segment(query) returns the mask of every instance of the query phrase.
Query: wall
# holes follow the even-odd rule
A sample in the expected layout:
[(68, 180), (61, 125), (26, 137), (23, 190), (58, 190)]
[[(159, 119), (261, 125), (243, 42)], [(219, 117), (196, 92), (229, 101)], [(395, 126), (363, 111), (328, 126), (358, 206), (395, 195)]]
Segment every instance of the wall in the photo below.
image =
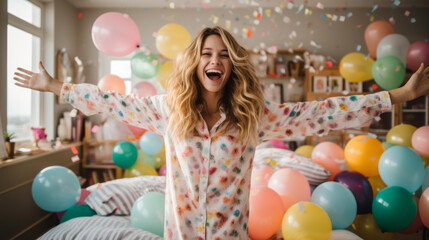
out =
[[(301, 45), (311, 53), (329, 55), (338, 64), (342, 57), (348, 53), (356, 51), (358, 45), (361, 45), (361, 52), (367, 53), (364, 37), (365, 28), (370, 22), (370, 16), (374, 15), (374, 20), (388, 20), (392, 15), (396, 21), (395, 32), (405, 36), (412, 42), (429, 38), (429, 29), (424, 23), (429, 23), (428, 8), (391, 8), (378, 9), (371, 15), (371, 9), (349, 9), (345, 10), (333, 9), (312, 9), (312, 15), (305, 15), (304, 10), (297, 14), (297, 9), (290, 10), (286, 9), (280, 14), (272, 10), (270, 17), (263, 15), (257, 26), (255, 23), (254, 8), (229, 10), (208, 8), (210, 9), (78, 9), (82, 14), (82, 18), (78, 20), (78, 36), (79, 46), (78, 53), (85, 65), (85, 74), (88, 82), (97, 83), (98, 79), (98, 52), (92, 41), (91, 34), (92, 25), (98, 16), (109, 11), (117, 11), (128, 14), (138, 25), (141, 37), (141, 45), (146, 45), (153, 51), (157, 52), (154, 35), (163, 25), (173, 22), (182, 25), (188, 30), (193, 38), (199, 30), (206, 26), (214, 26), (217, 19), (217, 24), (225, 28), (227, 19), (231, 22), (230, 30), (243, 46), (250, 49), (264, 45), (268, 47), (273, 46), (280, 48), (297, 48)], [(353, 14), (350, 18), (346, 17), (345, 22), (335, 21), (329, 18), (323, 19), (322, 15), (330, 13), (339, 16), (347, 16), (348, 12)], [(250, 38), (245, 37), (242, 30), (248, 28), (254, 32)], [(411, 11), (409, 17), (404, 15), (405, 10)], [(409, 22), (412, 17), (416, 19), (415, 23)], [(297, 37), (290, 37), (295, 33)]]

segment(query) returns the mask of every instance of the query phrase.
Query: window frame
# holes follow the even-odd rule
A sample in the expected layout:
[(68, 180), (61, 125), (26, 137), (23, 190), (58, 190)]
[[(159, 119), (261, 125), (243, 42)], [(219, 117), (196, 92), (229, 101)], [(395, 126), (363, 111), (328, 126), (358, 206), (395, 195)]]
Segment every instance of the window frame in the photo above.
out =
[[(26, 0), (29, 2), (40, 8), (40, 28), (8, 12), (6, 8), (7, 17), (6, 32), (9, 25), (14, 27), (20, 30), (28, 33), (39, 38), (40, 40), (40, 60), (44, 59), (45, 27), (45, 20), (44, 22), (45, 10), (44, 6), (41, 2), (34, 0)], [(45, 103), (45, 98), (44, 94), (38, 91), (31, 91), (31, 120), (30, 124), (33, 126), (41, 126), (44, 122), (44, 112), (43, 107)], [(16, 139), (16, 142), (26, 144), (34, 140), (30, 136), (27, 138), (22, 138)], [(4, 107), (5, 111), (5, 127), (7, 130), (7, 118), (7, 95), (6, 100)], [(39, 62), (39, 59), (32, 59), (32, 66), (38, 66)], [(8, 81), (5, 81), (5, 87), (7, 88)], [(30, 69), (34, 71), (38, 69)], [(7, 37), (6, 40), (7, 43)]]

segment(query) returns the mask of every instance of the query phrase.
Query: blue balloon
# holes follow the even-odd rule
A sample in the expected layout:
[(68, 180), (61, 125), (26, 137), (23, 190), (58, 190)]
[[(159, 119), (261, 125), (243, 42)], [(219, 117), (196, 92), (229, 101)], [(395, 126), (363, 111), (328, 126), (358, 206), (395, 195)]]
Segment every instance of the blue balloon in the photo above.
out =
[(385, 184), (390, 187), (391, 186), (400, 186), (406, 189), (412, 193), (414, 192), (422, 185), (425, 173), (424, 169), (424, 165), (422, 159), (415, 151), (408, 147), (399, 145), (388, 148), (381, 156), (379, 162), (379, 170), (380, 176)]
[(137, 148), (135, 145), (128, 141), (121, 141), (116, 144), (113, 149), (112, 154), (112, 158), (115, 164), (119, 167), (125, 169), (131, 168), (135, 163), (137, 159), (138, 153)]
[(422, 192), (424, 192), (427, 187), (428, 189), (429, 185), (429, 167), (426, 167), (425, 170), (424, 179), (422, 185)]
[(33, 199), (38, 206), (44, 210), (50, 212), (59, 212), (64, 211), (76, 204), (80, 198), (81, 190), (80, 183), (77, 177), (70, 169), (60, 166), (52, 166), (42, 169), (36, 176), (32, 184), (32, 193)]
[(328, 215), (331, 221), (333, 229), (344, 229), (352, 224), (357, 214), (357, 203), (355, 198), (353, 194), (347, 187), (342, 184), (335, 182), (329, 181), (331, 182), (325, 182), (320, 185), (316, 187), (311, 196), (311, 201), (321, 207)]
[(154, 155), (158, 153), (162, 148), (164, 143), (162, 137), (154, 132), (149, 131), (145, 133), (144, 133), (140, 139), (139, 143), (141, 150), (145, 153), (150, 155)]
[(165, 194), (157, 192), (148, 192), (142, 196), (137, 199), (133, 205), (130, 216), (132, 226), (136, 227), (155, 234), (159, 236), (163, 237), (164, 231), (164, 224), (165, 202)]

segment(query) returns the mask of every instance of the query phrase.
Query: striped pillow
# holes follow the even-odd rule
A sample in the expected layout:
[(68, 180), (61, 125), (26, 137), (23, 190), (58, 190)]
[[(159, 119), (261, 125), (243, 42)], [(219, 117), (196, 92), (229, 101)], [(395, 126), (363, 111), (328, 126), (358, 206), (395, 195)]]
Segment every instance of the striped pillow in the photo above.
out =
[(93, 192), (86, 198), (85, 203), (97, 212), (98, 215), (130, 215), (134, 202), (141, 196), (149, 192), (156, 192), (165, 193), (165, 176), (138, 176), (140, 177), (118, 179), (103, 183), (100, 185), (94, 185), (87, 188), (89, 190)]
[(38, 240), (50, 240), (55, 239), (55, 240), (78, 239), (92, 239), (115, 240), (161, 240), (163, 238), (154, 234), (132, 226), (131, 221), (129, 216), (110, 216), (108, 217), (95, 215), (90, 217), (80, 217), (72, 219), (53, 228), (41, 236)]
[(316, 163), (309, 158), (307, 158), (292, 151), (278, 148), (260, 148), (259, 146), (256, 148), (254, 162), (255, 166), (268, 165), (274, 167), (274, 170), (287, 167), (291, 169), (295, 169), (304, 175), (310, 184), (314, 185), (318, 185), (328, 180), (331, 175), (332, 174), (322, 166)]

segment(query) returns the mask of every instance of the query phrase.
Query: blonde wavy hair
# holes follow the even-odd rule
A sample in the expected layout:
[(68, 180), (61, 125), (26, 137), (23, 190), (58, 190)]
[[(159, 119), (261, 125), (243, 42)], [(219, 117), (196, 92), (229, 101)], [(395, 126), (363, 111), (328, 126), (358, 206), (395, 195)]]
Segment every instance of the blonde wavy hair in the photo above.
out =
[(177, 58), (174, 69), (167, 81), (167, 104), (171, 111), (169, 125), (169, 129), (174, 137), (178, 137), (179, 139), (188, 138), (193, 135), (200, 117), (199, 110), (205, 109), (201, 90), (203, 87), (198, 79), (196, 70), (199, 63), (204, 42), (207, 37), (214, 34), (220, 36), (228, 51), (230, 59), (232, 63), (232, 69), (230, 77), (225, 86), (223, 96), (217, 105), (226, 113), (226, 118), (220, 127), (225, 127), (226, 131), (234, 128), (238, 130), (238, 137), (236, 140), (241, 143), (248, 141), (256, 144), (257, 134), (264, 108), (263, 90), (259, 81), (255, 74), (254, 66), (250, 63), (248, 51), (240, 45), (229, 32), (217, 26), (212, 28), (204, 28)]

